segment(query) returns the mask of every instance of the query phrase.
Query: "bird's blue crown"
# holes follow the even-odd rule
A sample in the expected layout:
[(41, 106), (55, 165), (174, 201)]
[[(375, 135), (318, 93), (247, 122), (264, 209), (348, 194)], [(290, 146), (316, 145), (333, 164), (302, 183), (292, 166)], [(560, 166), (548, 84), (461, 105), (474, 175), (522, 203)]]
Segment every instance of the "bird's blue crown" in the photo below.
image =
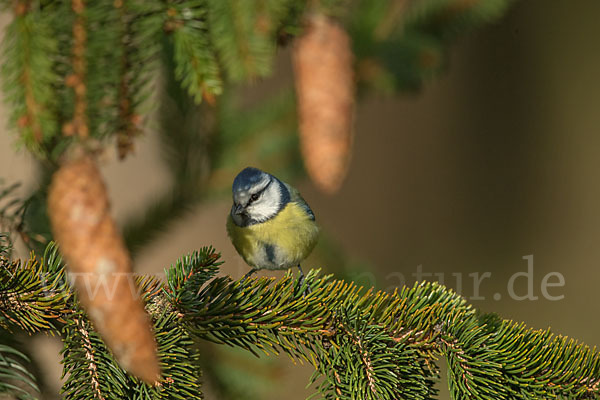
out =
[(234, 192), (241, 191), (248, 191), (252, 187), (263, 180), (268, 177), (268, 174), (259, 169), (252, 167), (247, 167), (238, 174), (234, 180), (232, 188)]

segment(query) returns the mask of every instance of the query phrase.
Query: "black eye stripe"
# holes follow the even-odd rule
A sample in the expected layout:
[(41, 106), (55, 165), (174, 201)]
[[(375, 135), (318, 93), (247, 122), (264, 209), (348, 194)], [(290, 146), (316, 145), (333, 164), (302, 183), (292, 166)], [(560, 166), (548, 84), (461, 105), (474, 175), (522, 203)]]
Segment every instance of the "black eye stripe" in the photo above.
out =
[(258, 199), (272, 183), (272, 179), (267, 185), (259, 191), (251, 195), (249, 199), (248, 204), (250, 204)]

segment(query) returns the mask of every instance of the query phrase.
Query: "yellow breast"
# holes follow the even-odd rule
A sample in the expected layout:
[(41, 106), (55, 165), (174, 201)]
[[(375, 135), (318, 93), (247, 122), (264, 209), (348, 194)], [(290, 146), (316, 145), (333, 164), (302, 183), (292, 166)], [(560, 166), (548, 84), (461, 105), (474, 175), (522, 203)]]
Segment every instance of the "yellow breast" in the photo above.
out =
[(294, 202), (290, 202), (274, 217), (267, 221), (245, 227), (238, 227), (229, 215), (227, 223), (227, 230), (234, 246), (238, 252), (250, 266), (260, 269), (284, 269), (297, 265), (310, 254), (317, 242), (319, 229), (315, 223), (301, 206)]

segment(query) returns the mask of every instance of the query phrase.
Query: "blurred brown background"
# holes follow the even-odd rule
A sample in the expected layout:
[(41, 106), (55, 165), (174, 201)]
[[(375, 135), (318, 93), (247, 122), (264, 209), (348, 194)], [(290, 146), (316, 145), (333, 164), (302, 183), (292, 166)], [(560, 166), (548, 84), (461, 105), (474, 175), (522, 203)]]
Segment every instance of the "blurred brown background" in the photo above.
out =
[[(424, 272), (438, 273), (449, 287), (457, 288), (456, 275), (462, 276), (462, 294), (474, 297), (473, 278), (467, 274), (491, 272), (491, 278), (482, 280), (478, 295), (486, 300), (471, 300), (476, 307), (524, 322), (535, 328), (548, 328), (591, 345), (599, 344), (600, 322), (597, 317), (598, 289), (600, 282), (600, 148), (600, 23), (600, 2), (593, 0), (529, 0), (518, 2), (500, 23), (481, 29), (453, 48), (449, 72), (428, 85), (421, 94), (394, 98), (368, 97), (357, 107), (355, 151), (349, 175), (340, 193), (332, 197), (319, 194), (308, 181), (299, 187), (317, 215), (318, 221), (353, 259), (365, 260), (372, 268), (380, 289), (397, 285), (401, 273), (410, 285), (420, 264)], [(178, 223), (138, 260), (137, 270), (146, 273), (158, 273), (181, 255), (211, 243), (224, 254), (224, 271), (237, 278), (248, 270), (226, 237), (224, 223), (230, 204), (227, 198), (205, 205)], [(109, 157), (103, 166), (117, 217), (121, 218), (139, 207), (166, 187), (166, 173), (157, 167), (158, 151), (156, 137), (150, 132), (138, 142), (136, 154), (122, 164)], [(30, 160), (23, 150), (15, 154), (13, 135), (1, 134), (0, 174), (7, 182), (30, 181), (33, 171)], [(274, 398), (303, 399), (313, 392), (305, 388), (311, 368), (290, 367), (277, 373), (277, 387), (270, 388)], [(527, 271), (526, 255), (534, 255), (533, 288), (537, 301), (511, 299), (506, 287), (512, 274)], [(61, 367), (56, 362), (60, 345), (55, 339), (39, 337), (37, 354), (53, 361), (46, 363), (49, 375), (58, 381)], [(545, 300), (540, 289), (543, 277), (551, 271), (564, 275), (565, 286), (548, 288), (551, 296), (565, 296), (561, 301)], [(253, 88), (256, 92), (290, 76), (289, 54), (282, 54), (276, 77)], [(516, 279), (515, 292), (520, 295), (527, 292), (525, 278)], [(308, 259), (304, 269), (321, 266)], [(443, 379), (441, 399), (448, 398)], [(1, 110), (0, 119), (6, 122), (6, 112)]]

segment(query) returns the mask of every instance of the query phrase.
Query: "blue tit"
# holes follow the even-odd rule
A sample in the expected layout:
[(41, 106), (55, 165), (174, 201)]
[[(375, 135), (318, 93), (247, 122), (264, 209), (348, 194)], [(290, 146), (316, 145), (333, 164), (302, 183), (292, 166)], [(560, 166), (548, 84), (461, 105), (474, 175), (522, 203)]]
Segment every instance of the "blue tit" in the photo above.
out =
[(300, 264), (312, 251), (318, 240), (319, 231), (313, 212), (297, 190), (274, 176), (256, 168), (247, 167), (236, 176), (232, 185), (233, 203), (226, 225), (228, 234), (238, 253), (252, 269), (246, 276), (260, 269), (277, 270), (297, 266), (303, 278)]

